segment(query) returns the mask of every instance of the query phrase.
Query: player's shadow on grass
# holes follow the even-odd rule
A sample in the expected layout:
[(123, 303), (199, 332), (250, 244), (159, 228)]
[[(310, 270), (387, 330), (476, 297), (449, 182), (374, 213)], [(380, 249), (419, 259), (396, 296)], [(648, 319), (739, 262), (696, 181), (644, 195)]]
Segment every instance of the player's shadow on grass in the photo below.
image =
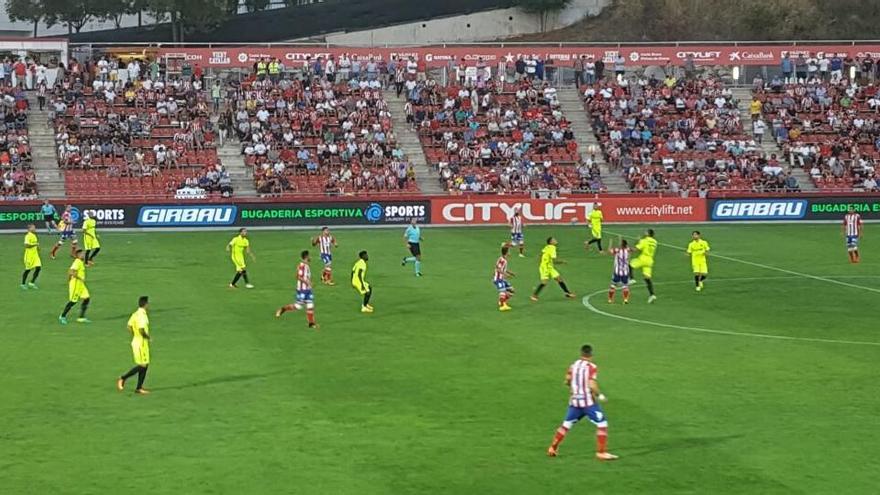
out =
[(177, 390), (202, 387), (206, 386), (239, 382), (252, 381), (267, 377), (284, 373), (284, 371), (275, 371), (261, 374), (247, 374), (220, 376), (200, 381), (183, 384), (159, 387), (150, 387), (155, 391), (160, 391)]
[(662, 452), (696, 448), (708, 447), (724, 443), (735, 439), (742, 438), (744, 434), (735, 434), (733, 435), (727, 435), (708, 437), (697, 437), (676, 439), (672, 439), (651, 445), (638, 448), (626, 453), (626, 457), (631, 457), (648, 455)]

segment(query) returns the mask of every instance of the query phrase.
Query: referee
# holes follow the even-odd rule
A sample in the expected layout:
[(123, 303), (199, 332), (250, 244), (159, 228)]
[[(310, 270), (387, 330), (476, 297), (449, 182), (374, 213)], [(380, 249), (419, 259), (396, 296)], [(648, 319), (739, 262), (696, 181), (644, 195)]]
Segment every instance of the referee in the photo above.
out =
[(421, 269), (421, 256), (420, 243), (422, 239), (421, 234), (421, 230), (417, 223), (417, 219), (413, 218), (410, 224), (407, 228), (404, 234), (404, 239), (408, 246), (411, 255), (402, 259), (402, 266), (404, 266), (410, 262), (414, 262), (415, 272), (415, 276), (420, 277), (422, 276)]

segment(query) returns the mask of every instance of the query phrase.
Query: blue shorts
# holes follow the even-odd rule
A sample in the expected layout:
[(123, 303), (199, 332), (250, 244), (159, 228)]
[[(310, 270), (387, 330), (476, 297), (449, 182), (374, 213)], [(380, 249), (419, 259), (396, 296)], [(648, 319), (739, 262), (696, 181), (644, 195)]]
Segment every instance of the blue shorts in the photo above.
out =
[(575, 423), (584, 418), (585, 417), (590, 421), (598, 426), (607, 426), (607, 418), (599, 404), (594, 404), (585, 408), (573, 406), (569, 406), (566, 414), (565, 421)]
[(524, 235), (521, 233), (511, 233), (511, 243), (517, 245), (523, 244), (524, 240)]
[(332, 262), (332, 254), (327, 254), (321, 253), (320, 256), (321, 260), (324, 265), (330, 265)]
[(310, 303), (314, 302), (313, 290), (309, 289), (307, 290), (300, 290), (296, 291), (296, 301), (300, 303)]
[(858, 247), (859, 237), (860, 236), (846, 236), (846, 243), (847, 247), (854, 248)]
[(497, 280), (499, 281), (494, 281), (494, 284), (496, 288), (499, 292), (506, 292), (510, 290), (512, 288), (510, 283), (506, 280)]
[(629, 275), (623, 275), (613, 274), (611, 279), (612, 283), (612, 284), (623, 285), (625, 286), (628, 285), (629, 277)]
[(74, 239), (75, 238), (75, 234), (73, 230), (65, 230), (60, 233), (60, 238), (62, 241)]

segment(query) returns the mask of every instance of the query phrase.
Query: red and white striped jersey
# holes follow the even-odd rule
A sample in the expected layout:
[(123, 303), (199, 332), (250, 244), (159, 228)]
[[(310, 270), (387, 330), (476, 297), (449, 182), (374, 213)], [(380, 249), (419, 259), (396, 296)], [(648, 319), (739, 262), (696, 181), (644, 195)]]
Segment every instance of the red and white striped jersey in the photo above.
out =
[(631, 249), (629, 248), (621, 248), (611, 248), (610, 251), (613, 256), (613, 275), (625, 276), (629, 275), (629, 268)]
[(66, 211), (64, 211), (61, 215), (61, 220), (66, 224), (70, 224), (71, 222), (71, 216), (70, 212)]
[(590, 380), (597, 380), (597, 366), (591, 362), (585, 359), (579, 359), (570, 366), (568, 372), (568, 377), (570, 381), (570, 398), (569, 405), (582, 408), (589, 407), (594, 404), (594, 399), (590, 390)]
[(496, 262), (495, 268), (494, 279), (495, 282), (506, 280), (508, 264), (508, 260), (503, 256), (500, 256)]
[(335, 245), (335, 238), (331, 235), (327, 235), (321, 234), (318, 238), (318, 242), (319, 246), (320, 254), (331, 254), (331, 250), (334, 243)]
[(857, 213), (849, 213), (845, 215), (843, 224), (845, 228), (845, 236), (860, 236), (862, 227), (862, 221), (861, 216)]
[(509, 220), (510, 225), (512, 234), (523, 234), (523, 223), (521, 215), (512, 215)]
[(297, 268), (297, 277), (296, 290), (299, 291), (311, 290), (312, 287), (310, 266), (304, 262), (300, 262)]

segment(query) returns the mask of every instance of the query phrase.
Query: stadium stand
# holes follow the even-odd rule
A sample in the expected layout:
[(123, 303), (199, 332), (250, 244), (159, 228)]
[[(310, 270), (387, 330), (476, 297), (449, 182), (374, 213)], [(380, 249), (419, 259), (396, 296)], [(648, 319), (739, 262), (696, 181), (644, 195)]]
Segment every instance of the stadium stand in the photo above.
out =
[(488, 77), (479, 77), (474, 80), (443, 87), (432, 80), (422, 82), (408, 81), (406, 89), (409, 100), (406, 107), (407, 119), (418, 131), (427, 161), (439, 170), (441, 183), (448, 191), (461, 193), (520, 192), (534, 189), (599, 191), (603, 189), (598, 165), (580, 161), (576, 139), (559, 105), (556, 87), (538, 78), (525, 77), (514, 83), (500, 83)]
[(154, 78), (135, 61), (128, 65), (129, 78), (123, 79), (109, 76), (116, 73), (114, 60), (103, 59), (89, 68), (73, 65), (70, 72), (56, 87), (50, 102), (50, 114), (54, 128), (58, 165), (64, 169), (68, 194), (82, 196), (174, 196), (177, 190), (186, 188), (203, 190), (206, 195), (232, 195), (231, 183), (218, 158), (215, 143), (215, 126), (199, 78), (173, 80), (167, 84)]
[(4, 86), (0, 92), (2, 100), (2, 112), (3, 117), (0, 121), (0, 183), (0, 199), (31, 199), (37, 195), (37, 188), (34, 172), (31, 165), (32, 157), (28, 131), (28, 103), (25, 93), (21, 87), (14, 87)]
[(603, 82), (581, 86), (584, 105), (607, 160), (616, 171), (624, 176), (632, 192), (669, 192), (685, 196), (693, 194), (704, 195), (711, 191), (789, 191), (797, 189), (797, 181), (787, 173), (776, 155), (764, 155), (753, 135), (744, 131), (739, 115), (738, 102), (732, 96), (732, 92), (716, 79), (678, 79), (671, 75), (662, 80), (642, 77)]
[(826, 191), (878, 191), (875, 166), (880, 157), (880, 97), (874, 84), (854, 84), (847, 78), (821, 78), (815, 76), (809, 80), (786, 84), (782, 78), (777, 77), (768, 82), (759, 81), (753, 91), (754, 111), (760, 112), (765, 119), (771, 122), (773, 136), (782, 148), (790, 163), (807, 171), (817, 188)]
[(387, 80), (386, 71), (375, 62), (367, 61), (361, 70), (358, 62), (352, 71), (349, 61), (340, 60), (339, 72), (326, 73), (327, 65), (316, 60), (317, 66), (307, 67), (303, 78), (267, 77), (263, 74), (232, 88), (232, 104), (223, 117), (240, 141), (246, 165), (252, 167), (257, 191), (260, 195), (274, 195), (318, 193), (336, 194), (413, 192), (418, 190), (413, 167), (396, 143), (390, 111), (382, 93), (383, 80)]

